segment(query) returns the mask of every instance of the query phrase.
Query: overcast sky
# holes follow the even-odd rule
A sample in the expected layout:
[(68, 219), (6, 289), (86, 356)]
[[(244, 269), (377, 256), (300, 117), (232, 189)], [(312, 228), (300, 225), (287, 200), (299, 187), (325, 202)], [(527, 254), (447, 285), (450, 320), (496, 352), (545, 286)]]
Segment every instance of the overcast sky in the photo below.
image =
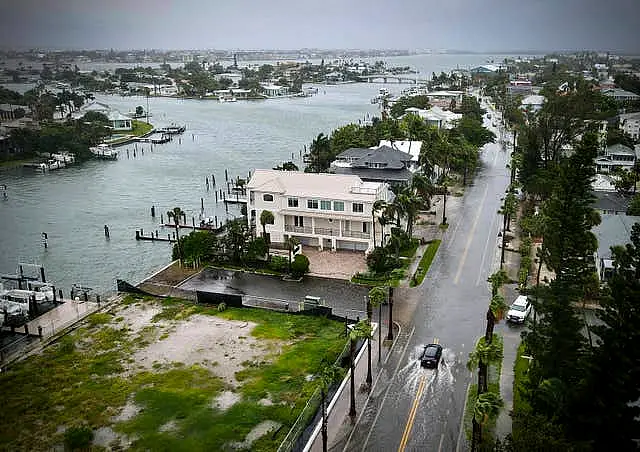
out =
[(4, 47), (30, 47), (96, 49), (259, 49), (338, 48), (453, 49), (477, 51), (537, 50), (573, 50), (588, 49), (640, 53), (640, 0), (315, 0), (0, 0), (0, 45)]

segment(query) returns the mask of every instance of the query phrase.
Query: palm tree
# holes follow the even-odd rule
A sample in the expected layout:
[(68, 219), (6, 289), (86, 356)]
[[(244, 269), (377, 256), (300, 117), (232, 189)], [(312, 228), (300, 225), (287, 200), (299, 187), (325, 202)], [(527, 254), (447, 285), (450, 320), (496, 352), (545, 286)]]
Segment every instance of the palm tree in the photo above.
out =
[(294, 248), (298, 245), (299, 245), (300, 241), (295, 237), (291, 236), (289, 236), (286, 240), (285, 242), (289, 252), (288, 254), (289, 258), (289, 273), (291, 273), (292, 256)]
[(488, 391), (487, 370), (489, 364), (502, 360), (502, 352), (498, 338), (500, 337), (495, 335), (494, 340), (488, 343), (486, 343), (483, 337), (479, 340), (474, 351), (469, 354), (468, 368), (471, 370), (477, 366), (478, 368), (478, 395)]
[(183, 258), (182, 253), (179, 234), (180, 218), (184, 216), (185, 212), (179, 207), (174, 207), (173, 211), (168, 211), (167, 214), (168, 219), (172, 219), (176, 227), (176, 235), (179, 257), (181, 264)]
[[(380, 285), (372, 288), (369, 292), (367, 298), (367, 317), (370, 325), (371, 324), (372, 310), (374, 307), (378, 307), (378, 317), (379, 321), (378, 328), (378, 362), (381, 362), (381, 350), (382, 346), (381, 333), (381, 319), (382, 305), (386, 298), (386, 289)], [(368, 366), (367, 383), (370, 388), (372, 382), (371, 373), (371, 345), (369, 340), (368, 361), (369, 359)]]
[(327, 392), (340, 373), (340, 369), (334, 364), (329, 366), (325, 363), (322, 368), (319, 377), (321, 392), (321, 402), (322, 424), (322, 430), (323, 452), (327, 452), (327, 445), (328, 441), (327, 436), (327, 423), (326, 400)]
[(322, 133), (320, 133), (312, 142), (310, 146), (310, 154), (311, 162), (305, 171), (319, 173), (327, 169), (330, 162), (330, 143), (329, 138)]
[(475, 403), (472, 422), (473, 424), (472, 447), (473, 452), (480, 444), (482, 436), (481, 435), (481, 429), (489, 420), (497, 415), (503, 405), (503, 402), (499, 395), (493, 392), (488, 392), (478, 395)]
[[(372, 210), (372, 224), (373, 240), (374, 250), (376, 247), (376, 231), (375, 227), (376, 219), (376, 213), (380, 212), (384, 210), (386, 206), (386, 201), (382, 200), (376, 200), (373, 205)], [(383, 238), (384, 230), (381, 230), (381, 246), (383, 246), (382, 242)]]
[(263, 237), (268, 246), (270, 242), (267, 237), (266, 228), (266, 224), (273, 224), (274, 222), (274, 215), (271, 211), (267, 210), (263, 210), (261, 213), (260, 218), (260, 222), (262, 226), (263, 230)]
[(485, 343), (490, 344), (493, 338), (493, 334), (495, 323), (501, 319), (504, 312), (507, 308), (505, 301), (503, 296), (499, 294), (495, 294), (492, 298), (486, 315), (487, 320), (487, 324), (485, 334)]
[(355, 358), (356, 344), (357, 340), (371, 337), (371, 327), (366, 320), (362, 320), (355, 324), (349, 333), (350, 347), (350, 386), (351, 392), (350, 409), (349, 414), (352, 418), (356, 416), (355, 397)]
[(422, 201), (422, 205), (425, 210), (429, 210), (431, 206), (431, 199), (434, 194), (435, 190), (434, 186), (428, 176), (424, 174), (417, 173), (413, 175), (410, 186), (414, 193), (420, 197)]

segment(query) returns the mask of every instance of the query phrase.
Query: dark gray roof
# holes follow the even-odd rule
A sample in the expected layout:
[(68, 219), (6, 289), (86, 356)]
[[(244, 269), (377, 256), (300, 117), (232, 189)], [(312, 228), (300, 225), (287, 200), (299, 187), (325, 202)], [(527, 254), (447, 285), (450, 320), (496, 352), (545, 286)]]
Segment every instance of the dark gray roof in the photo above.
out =
[(601, 215), (601, 221), (600, 225), (594, 227), (592, 231), (595, 235), (598, 241), (598, 258), (611, 259), (611, 253), (610, 249), (612, 246), (623, 245), (630, 242), (630, 235), (632, 226), (636, 223), (640, 223), (640, 216), (618, 215), (607, 215)]
[(365, 156), (372, 152), (373, 150), (369, 148), (349, 148), (336, 156), (337, 160), (343, 159), (347, 159), (358, 158)]
[(370, 168), (377, 164), (385, 165), (385, 168), (390, 169), (404, 169), (413, 157), (409, 154), (383, 145), (382, 147), (375, 149), (369, 154), (362, 157), (352, 163), (352, 168)]
[(354, 175), (359, 177), (364, 181), (398, 183), (408, 183), (412, 177), (412, 173), (408, 170), (404, 168), (400, 169), (380, 169), (364, 168), (342, 167), (335, 167), (331, 169), (337, 174)]
[(605, 211), (622, 212), (626, 213), (628, 207), (631, 200), (631, 198), (622, 195), (617, 192), (594, 191), (593, 194), (596, 198), (593, 204), (594, 209)]

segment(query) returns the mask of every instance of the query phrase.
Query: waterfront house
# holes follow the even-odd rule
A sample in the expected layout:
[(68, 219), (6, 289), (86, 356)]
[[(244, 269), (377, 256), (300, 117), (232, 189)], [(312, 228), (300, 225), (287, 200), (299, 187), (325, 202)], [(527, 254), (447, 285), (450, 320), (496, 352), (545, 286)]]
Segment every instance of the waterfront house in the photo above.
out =
[(94, 101), (88, 104), (86, 104), (77, 112), (72, 115), (74, 119), (79, 119), (89, 112), (96, 112), (104, 114), (109, 119), (111, 127), (113, 131), (132, 131), (132, 122), (131, 118), (124, 115), (118, 111), (103, 103)]
[(412, 173), (410, 169), (412, 165), (412, 155), (388, 146), (381, 146), (376, 148), (350, 148), (337, 155), (335, 160), (331, 165), (330, 172), (337, 174), (356, 175), (364, 181), (371, 182), (385, 182), (390, 184), (407, 185), (410, 181), (412, 177)]
[(636, 151), (622, 144), (614, 144), (606, 148), (604, 155), (599, 157), (595, 160), (597, 172), (607, 174), (612, 172), (616, 168), (621, 168), (627, 170), (631, 170), (635, 164), (636, 158)]
[[(373, 233), (375, 228), (376, 243), (380, 243), (381, 239), (388, 231), (389, 226), (383, 231), (376, 217), (379, 213), (373, 213), (373, 204), (379, 200), (390, 202), (393, 196), (387, 184), (379, 182), (367, 182), (354, 175), (324, 174), (257, 169), (252, 175), (247, 185), (248, 194), (248, 210), (252, 224), (260, 228), (259, 219), (263, 210), (271, 211), (274, 216), (274, 223), (265, 226), (270, 242), (283, 243), (290, 237), (295, 237), (304, 246), (312, 246), (321, 249), (363, 251), (368, 252), (373, 249), (374, 239)], [(373, 227), (374, 217), (376, 223)]]
[(273, 84), (261, 84), (261, 91), (265, 96), (270, 97), (281, 97), (285, 96), (289, 94), (289, 88), (285, 86), (281, 86)]
[(596, 197), (593, 203), (593, 208), (602, 215), (606, 214), (609, 215), (626, 215), (631, 200), (631, 196), (626, 196), (615, 191), (609, 191), (595, 190), (591, 193)]
[(416, 171), (419, 166), (419, 159), (422, 145), (422, 141), (400, 140), (380, 140), (378, 147), (387, 146), (393, 148), (411, 155), (411, 164), (409, 168), (412, 172)]
[(601, 221), (599, 225), (595, 226), (592, 230), (598, 241), (598, 248), (594, 257), (596, 269), (601, 282), (605, 282), (612, 276), (614, 269), (611, 247), (616, 246), (623, 246), (630, 242), (630, 236), (631, 230), (634, 224), (640, 222), (640, 216), (618, 215), (601, 215)]

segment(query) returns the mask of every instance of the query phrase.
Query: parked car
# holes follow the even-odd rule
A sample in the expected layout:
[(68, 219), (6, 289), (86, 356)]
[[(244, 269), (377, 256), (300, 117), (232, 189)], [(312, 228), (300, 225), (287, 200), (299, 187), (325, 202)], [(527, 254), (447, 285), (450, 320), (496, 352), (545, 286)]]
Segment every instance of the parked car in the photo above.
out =
[(532, 308), (527, 296), (521, 295), (516, 298), (516, 299), (512, 304), (509, 309), (507, 313), (506, 320), (515, 323), (524, 323), (530, 313)]
[(438, 344), (427, 344), (424, 348), (420, 358), (421, 366), (427, 368), (435, 368), (438, 366), (442, 353), (442, 346)]

